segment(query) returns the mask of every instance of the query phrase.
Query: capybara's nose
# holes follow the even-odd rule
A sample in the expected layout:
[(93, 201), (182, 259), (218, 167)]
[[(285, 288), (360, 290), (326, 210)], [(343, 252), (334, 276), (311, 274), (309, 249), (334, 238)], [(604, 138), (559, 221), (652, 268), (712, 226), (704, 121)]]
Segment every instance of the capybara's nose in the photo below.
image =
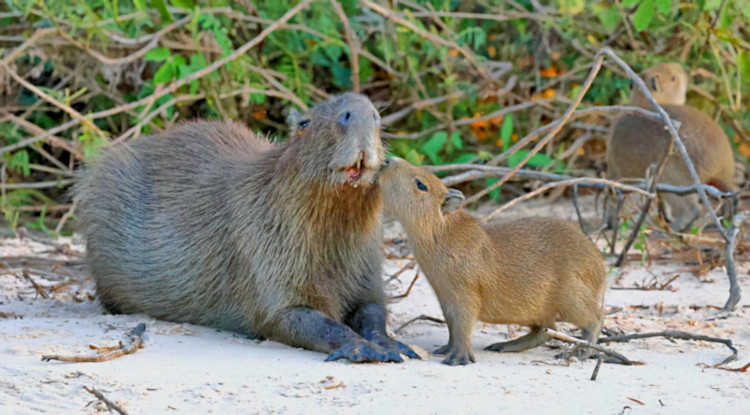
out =
[(338, 123), (342, 126), (347, 126), (352, 122), (354, 118), (354, 114), (350, 111), (349, 110), (345, 110), (340, 113), (338, 117)]

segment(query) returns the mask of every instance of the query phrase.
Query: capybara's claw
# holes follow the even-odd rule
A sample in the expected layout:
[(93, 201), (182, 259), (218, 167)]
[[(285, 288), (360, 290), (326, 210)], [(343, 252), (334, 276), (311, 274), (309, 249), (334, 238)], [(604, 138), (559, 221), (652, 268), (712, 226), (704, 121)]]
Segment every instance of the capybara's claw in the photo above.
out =
[(421, 359), (419, 355), (415, 352), (408, 346), (400, 342), (394, 340), (394, 342), (400, 353), (401, 354), (405, 355), (411, 359)]
[(467, 351), (461, 351), (453, 350), (448, 357), (443, 360), (442, 363), (453, 366), (458, 365), (467, 365), (470, 363), (474, 363), (475, 359), (472, 353)]
[(388, 351), (398, 355), (401, 360), (397, 360), (400, 362), (404, 360), (399, 356), (402, 354), (412, 359), (420, 359), (420, 357), (408, 346), (398, 341), (393, 339), (387, 335), (382, 333), (378, 333), (371, 336), (367, 339)]
[(483, 349), (487, 351), (503, 352), (505, 348), (505, 342), (498, 342), (500, 343), (495, 343), (488, 346)]
[(447, 345), (442, 346), (434, 351), (433, 353), (437, 355), (443, 355), (447, 354), (450, 350), (451, 349), (451, 345), (449, 344), (445, 344)]
[(364, 340), (360, 340), (347, 343), (330, 353), (325, 361), (335, 361), (344, 358), (349, 360), (354, 363), (377, 362), (402, 362), (403, 360), (399, 355), (388, 351), (377, 345)]

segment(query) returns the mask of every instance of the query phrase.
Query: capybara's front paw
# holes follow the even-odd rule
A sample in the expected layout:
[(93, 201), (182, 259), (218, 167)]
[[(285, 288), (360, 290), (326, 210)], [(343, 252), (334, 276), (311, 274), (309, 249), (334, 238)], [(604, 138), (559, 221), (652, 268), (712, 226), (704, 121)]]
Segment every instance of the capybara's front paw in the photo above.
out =
[(385, 349), (373, 343), (363, 339), (359, 339), (345, 344), (329, 354), (325, 361), (333, 361), (345, 358), (355, 363), (376, 362), (404, 362), (399, 354)]
[(410, 347), (400, 342), (393, 339), (387, 335), (382, 333), (378, 333), (367, 339), (388, 351), (399, 355), (403, 354), (411, 359), (420, 359), (419, 355), (414, 352)]
[(449, 351), (448, 357), (445, 358), (441, 363), (453, 366), (458, 365), (467, 365), (476, 362), (472, 352), (465, 350), (459, 350), (455, 349)]

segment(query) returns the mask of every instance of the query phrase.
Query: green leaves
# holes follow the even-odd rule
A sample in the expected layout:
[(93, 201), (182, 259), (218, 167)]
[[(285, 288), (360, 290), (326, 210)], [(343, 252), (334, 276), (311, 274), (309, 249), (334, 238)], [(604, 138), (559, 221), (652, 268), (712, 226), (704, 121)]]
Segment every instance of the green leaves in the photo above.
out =
[(558, 0), (558, 8), (561, 14), (575, 15), (581, 13), (584, 9), (584, 0)]
[(22, 172), (24, 176), (30, 176), (30, 164), (29, 155), (26, 150), (20, 150), (13, 154), (8, 161), (8, 168), (14, 169), (18, 170)]
[(503, 144), (503, 151), (507, 151), (509, 148), (512, 135), (513, 127), (513, 118), (512, 114), (507, 114), (503, 120), (503, 124), (501, 125), (500, 134)]
[(421, 148), (424, 153), (429, 157), (434, 164), (444, 164), (443, 158), (439, 156), (438, 153), (443, 147), (447, 140), (447, 134), (445, 131), (441, 131), (434, 134)]
[[(545, 154), (539, 153), (533, 155), (526, 164), (527, 166), (536, 167), (546, 167), (552, 163), (552, 159)], [(508, 163), (509, 167), (514, 167), (517, 165), (529, 154), (529, 150), (520, 150), (510, 155), (508, 159)]]
[(642, 31), (646, 29), (653, 18), (655, 14), (654, 0), (642, 0), (642, 1), (633, 15), (633, 22), (634, 28), (638, 31)]
[(195, 7), (193, 0), (171, 0), (171, 2), (174, 6), (185, 9), (186, 10), (193, 10)]
[[(436, 165), (445, 164), (446, 160), (441, 156), (441, 152), (447, 155), (453, 154), (455, 150), (460, 150), (464, 148), (464, 145), (460, 133), (456, 131), (448, 138), (447, 132), (443, 131), (438, 131), (430, 139), (421, 146), (422, 152), (429, 157), (432, 163)], [(465, 161), (457, 161), (458, 159), (465, 160), (469, 160), (473, 158), (474, 154), (462, 154), (451, 162), (458, 163)]]
[(666, 17), (670, 14), (672, 7), (672, 0), (624, 0), (621, 6), (628, 8), (639, 5), (632, 16), (633, 26), (638, 31), (646, 30), (650, 25), (658, 13), (660, 15)]
[(165, 47), (158, 47), (148, 51), (143, 58), (147, 61), (160, 62), (168, 60), (171, 56), (171, 53), (169, 49)]

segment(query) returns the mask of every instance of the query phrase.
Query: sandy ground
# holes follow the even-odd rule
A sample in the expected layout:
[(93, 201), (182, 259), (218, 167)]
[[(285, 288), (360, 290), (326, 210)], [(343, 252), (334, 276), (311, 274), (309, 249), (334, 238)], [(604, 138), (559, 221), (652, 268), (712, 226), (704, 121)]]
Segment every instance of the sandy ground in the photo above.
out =
[[(398, 364), (353, 364), (342, 361), (324, 364), (325, 355), (293, 348), (271, 341), (258, 342), (230, 333), (193, 325), (162, 322), (143, 315), (107, 316), (93, 297), (93, 281), (80, 282), (75, 273), (67, 280), (32, 272), (31, 277), (50, 298), (44, 299), (26, 278), (13, 273), (0, 276), (0, 414), (107, 412), (105, 405), (82, 388), (95, 387), (132, 414), (175, 413), (484, 413), (635, 414), (750, 413), (750, 374), (710, 368), (732, 354), (723, 344), (656, 338), (608, 345), (629, 358), (646, 363), (642, 366), (602, 365), (596, 381), (589, 380), (596, 361), (561, 360), (553, 357), (569, 346), (556, 342), (519, 354), (499, 354), (481, 350), (487, 345), (509, 338), (509, 327), (479, 323), (473, 334), (476, 364), (454, 368), (440, 364), (441, 357), (426, 353), (447, 342), (448, 333), (445, 325), (419, 320), (395, 336), (424, 354), (426, 358)], [(644, 267), (638, 263), (610, 273), (610, 284), (620, 288), (666, 282), (680, 274), (666, 289), (652, 291), (608, 289), (605, 299), (605, 328), (628, 333), (672, 329), (731, 339), (739, 351), (739, 359), (723, 368), (740, 368), (750, 362), (750, 302), (743, 300), (736, 312), (722, 313), (712, 307), (723, 305), (729, 288), (722, 268), (697, 278), (685, 264), (673, 261)], [(111, 346), (127, 340), (127, 333), (141, 322), (147, 325), (144, 348), (136, 353), (103, 363), (41, 362), (42, 354), (94, 354), (88, 346)], [(420, 276), (408, 297), (391, 302), (389, 328), (393, 330), (418, 315), (442, 317), (439, 305), (425, 278)], [(28, 240), (0, 239), (0, 256), (29, 255), (64, 258), (47, 252), (51, 248)], [(404, 293), (415, 276), (412, 269), (386, 285), (391, 296)], [(740, 263), (740, 279), (746, 298), (750, 297), (750, 263)], [(408, 259), (388, 260), (385, 278), (400, 269)], [(562, 324), (559, 330), (578, 335), (572, 326)], [(524, 330), (515, 326), (512, 331), (516, 337)], [(55, 270), (55, 276), (67, 272), (64, 268)]]

